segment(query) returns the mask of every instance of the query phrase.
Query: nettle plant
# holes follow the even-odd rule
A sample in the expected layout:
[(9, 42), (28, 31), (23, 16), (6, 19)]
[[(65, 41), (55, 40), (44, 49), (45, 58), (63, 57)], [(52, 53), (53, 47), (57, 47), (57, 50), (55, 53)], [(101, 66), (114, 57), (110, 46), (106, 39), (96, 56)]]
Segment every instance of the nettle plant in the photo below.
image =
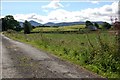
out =
[(115, 22), (113, 26), (114, 26), (114, 29), (116, 33), (115, 37), (116, 39), (116, 43), (115, 41), (114, 45), (111, 45), (111, 42), (105, 42), (107, 41), (103, 39), (101, 35), (103, 34), (100, 30), (100, 33), (98, 30), (97, 37), (96, 36), (98, 43), (100, 47), (98, 48), (94, 46), (91, 42), (89, 36), (88, 38), (88, 34), (86, 35), (88, 43), (89, 43), (90, 47), (89, 46), (90, 50), (90, 55), (86, 55), (89, 56), (89, 64), (93, 64), (97, 66), (98, 66), (99, 69), (105, 72), (116, 72), (120, 74), (120, 57), (119, 59), (120, 55), (120, 22)]

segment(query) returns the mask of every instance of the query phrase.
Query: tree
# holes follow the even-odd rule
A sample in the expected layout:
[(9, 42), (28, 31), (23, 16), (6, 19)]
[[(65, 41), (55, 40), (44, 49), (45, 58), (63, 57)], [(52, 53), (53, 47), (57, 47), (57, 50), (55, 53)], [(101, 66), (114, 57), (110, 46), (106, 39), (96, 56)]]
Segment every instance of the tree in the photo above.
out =
[(7, 23), (3, 17), (2, 20), (2, 31), (7, 31), (8, 27), (7, 29)]
[(92, 22), (88, 21), (86, 21), (85, 25), (87, 26), (85, 27), (92, 31), (96, 31), (97, 30), (96, 26), (94, 26)]
[(98, 23), (95, 22), (94, 25), (98, 30), (99, 28), (99, 27)]
[[(22, 27), (20, 25), (19, 26), (15, 26), (17, 27), (13, 30), (20, 31), (22, 30)], [(19, 21), (18, 23), (19, 24)]]
[(105, 22), (104, 22), (102, 26), (104, 29), (110, 29), (111, 27), (111, 25), (109, 23)]
[(19, 22), (17, 20), (16, 21), (12, 15), (8, 15), (3, 18), (2, 19), (2, 29), (3, 31), (7, 31), (8, 29), (17, 30), (15, 29), (19, 27), (20, 28)]
[(91, 26), (89, 25), (93, 26), (93, 23), (89, 21), (87, 21), (85, 22), (86, 26)]
[(30, 23), (26, 20), (25, 21), (23, 24), (24, 28), (24, 34), (29, 34), (32, 29), (32, 27)]

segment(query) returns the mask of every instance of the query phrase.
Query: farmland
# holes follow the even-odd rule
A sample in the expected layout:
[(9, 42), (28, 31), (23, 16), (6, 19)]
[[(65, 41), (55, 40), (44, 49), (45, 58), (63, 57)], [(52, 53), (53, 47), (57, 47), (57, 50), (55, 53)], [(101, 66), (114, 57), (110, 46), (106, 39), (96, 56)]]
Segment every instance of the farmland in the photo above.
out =
[[(120, 67), (119, 60), (116, 60), (117, 56), (118, 57), (116, 53), (117, 51), (117, 45), (115, 41), (115, 38), (116, 36), (109, 33), (108, 32), (107, 30), (101, 31), (103, 30), (95, 31), (90, 31), (86, 29), (85, 29), (84, 25), (75, 25), (77, 26), (62, 27), (58, 27), (54, 28), (54, 27), (45, 28), (41, 27), (42, 28), (37, 28), (33, 29), (31, 34), (25, 34), (22, 32), (9, 31), (4, 33), (7, 36), (15, 40), (16, 40), (30, 44), (35, 47), (39, 49), (55, 55), (61, 58), (62, 59), (69, 61), (75, 64), (80, 65), (87, 69), (92, 71), (102, 76), (107, 77), (119, 77), (120, 75)], [(64, 32), (70, 32), (68, 33), (64, 34), (66, 33)], [(54, 33), (54, 32), (58, 32), (58, 33)], [(59, 32), (62, 32), (62, 34), (60, 33)]]

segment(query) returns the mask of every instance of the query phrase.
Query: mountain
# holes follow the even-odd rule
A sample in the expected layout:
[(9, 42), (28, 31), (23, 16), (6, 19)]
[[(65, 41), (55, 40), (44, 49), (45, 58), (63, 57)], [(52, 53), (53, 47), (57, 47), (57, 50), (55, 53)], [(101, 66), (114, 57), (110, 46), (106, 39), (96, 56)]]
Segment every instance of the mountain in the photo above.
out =
[[(33, 26), (37, 26), (42, 25), (42, 24), (32, 20), (28, 22)], [(23, 23), (25, 22), (19, 22), (20, 26), (23, 27)]]
[[(48, 26), (66, 26), (79, 25), (85, 24), (86, 23), (81, 21), (79, 22), (65, 22), (57, 23), (49, 22), (43, 25)], [(95, 23), (95, 22), (99, 24), (102, 24), (104, 22), (100, 21), (95, 21), (91, 23)]]
[(85, 22), (64, 22), (55, 24), (57, 26), (67, 26), (76, 25), (85, 24)]
[(96, 21), (91, 23), (95, 23), (95, 22), (99, 24), (103, 24), (103, 21)]
[(28, 22), (33, 26), (36, 26), (43, 25), (35, 21), (31, 20), (31, 21)]
[(75, 25), (84, 24), (84, 22), (65, 22), (57, 23), (50, 22), (43, 24), (46, 26), (68, 26)]
[(55, 26), (55, 23), (51, 22), (47, 22), (49, 23), (45, 23), (44, 26)]
[[(31, 20), (32, 21), (28, 21), (30, 22), (32, 26), (43, 26), (41, 25), (48, 26), (66, 26), (79, 25), (85, 24), (86, 23), (81, 21), (77, 22), (66, 22), (56, 23), (50, 22), (43, 24), (39, 23), (35, 21)], [(94, 21), (91, 23), (95, 23), (95, 22), (99, 24), (102, 24), (104, 22), (100, 21)], [(22, 28), (23, 26), (23, 22), (19, 22), (21, 26)]]

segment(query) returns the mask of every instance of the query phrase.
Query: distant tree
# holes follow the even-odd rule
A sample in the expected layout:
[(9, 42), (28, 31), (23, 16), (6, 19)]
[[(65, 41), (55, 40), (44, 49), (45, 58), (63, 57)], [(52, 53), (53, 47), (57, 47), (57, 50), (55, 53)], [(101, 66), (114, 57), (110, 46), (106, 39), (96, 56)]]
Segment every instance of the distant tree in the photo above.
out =
[(32, 27), (30, 23), (26, 20), (25, 21), (23, 24), (24, 28), (24, 34), (30, 34), (30, 32), (32, 29)]
[(95, 22), (94, 25), (98, 30), (99, 28), (99, 27), (98, 23)]
[(32, 26), (32, 29), (35, 29), (35, 26)]
[(16, 21), (12, 15), (8, 15), (3, 18), (2, 19), (2, 29), (3, 31), (7, 31), (8, 29), (17, 30), (17, 28), (20, 28), (19, 22), (17, 20)]
[(93, 26), (93, 23), (89, 21), (86, 21), (85, 24), (87, 26), (91, 26), (89, 25)]
[(110, 29), (111, 27), (111, 25), (109, 23), (105, 22), (102, 24), (102, 27), (105, 29)]
[(88, 21), (85, 22), (86, 28), (87, 28), (92, 31), (96, 31), (97, 30), (96, 26), (94, 26), (92, 22)]

